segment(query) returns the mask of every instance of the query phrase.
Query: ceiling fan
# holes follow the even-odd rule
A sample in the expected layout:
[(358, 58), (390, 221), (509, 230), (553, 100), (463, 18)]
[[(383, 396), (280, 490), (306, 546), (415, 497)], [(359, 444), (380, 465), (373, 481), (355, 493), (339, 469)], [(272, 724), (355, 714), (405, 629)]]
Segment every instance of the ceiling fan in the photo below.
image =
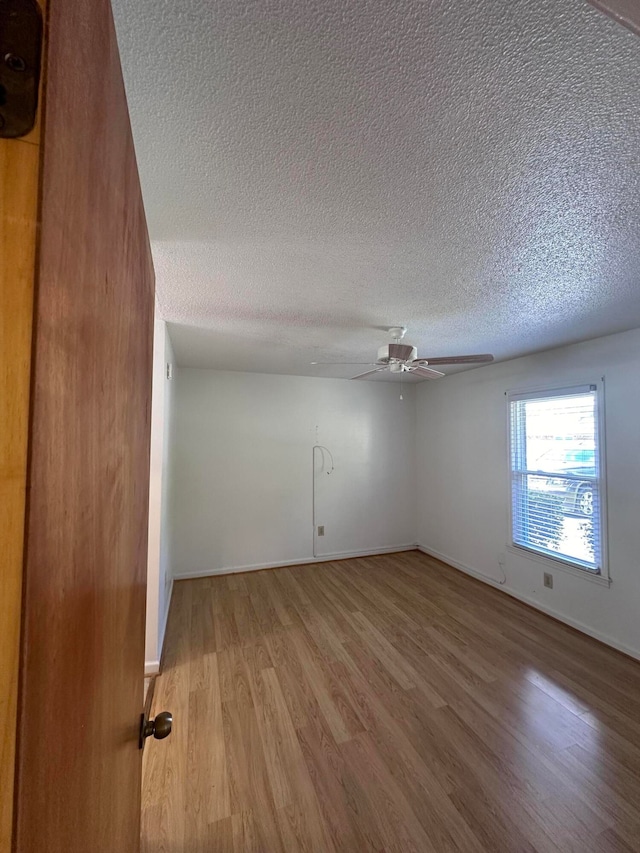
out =
[[(410, 373), (423, 379), (437, 379), (446, 375), (440, 371), (433, 369), (433, 365), (472, 364), (488, 363), (493, 361), (493, 354), (482, 354), (429, 358), (418, 358), (416, 346), (401, 343), (406, 331), (406, 327), (392, 327), (388, 330), (393, 342), (379, 348), (376, 361), (364, 363), (343, 363), (347, 364), (362, 364), (375, 368), (350, 378), (355, 379), (364, 379), (380, 372), (388, 371), (395, 374)], [(321, 362), (310, 362), (314, 365), (329, 364)]]

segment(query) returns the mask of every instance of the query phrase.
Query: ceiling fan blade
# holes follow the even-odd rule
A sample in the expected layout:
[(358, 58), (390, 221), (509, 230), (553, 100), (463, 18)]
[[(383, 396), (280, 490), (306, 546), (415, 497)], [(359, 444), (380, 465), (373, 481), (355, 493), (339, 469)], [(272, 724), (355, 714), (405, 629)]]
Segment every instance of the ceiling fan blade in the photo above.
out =
[(346, 362), (314, 362), (316, 361), (308, 363), (311, 365), (326, 366), (331, 365), (336, 366), (347, 365), (345, 366), (357, 365), (361, 365), (365, 366), (369, 365), (372, 366), (376, 364), (376, 362), (356, 362), (352, 363)]
[(419, 365), (414, 366), (416, 367), (409, 367), (408, 372), (425, 379), (438, 379), (443, 377), (446, 375), (439, 371)]
[(467, 364), (476, 363), (491, 363), (494, 359), (493, 355), (489, 354), (477, 354), (475, 355), (466, 355), (446, 357), (426, 358), (420, 358), (413, 361), (413, 364), (427, 363), (430, 365)]
[(379, 367), (375, 369), (358, 375), (350, 378), (353, 379), (363, 379), (374, 374), (388, 369), (386, 365), (382, 367)]

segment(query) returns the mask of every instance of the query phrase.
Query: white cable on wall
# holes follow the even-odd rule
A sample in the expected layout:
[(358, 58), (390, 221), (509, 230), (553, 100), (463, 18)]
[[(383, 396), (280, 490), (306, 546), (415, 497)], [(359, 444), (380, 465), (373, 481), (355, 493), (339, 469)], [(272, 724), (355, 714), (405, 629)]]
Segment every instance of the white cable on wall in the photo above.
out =
[(331, 467), (325, 473), (330, 476), (334, 469), (334, 460), (331, 451), (325, 446), (317, 444), (312, 447), (312, 502), (313, 550), (313, 557), (317, 557), (316, 548), (316, 475), (315, 466), (316, 450), (320, 450), (322, 454), (322, 466), (324, 471), (325, 465), (325, 451), (329, 455)]

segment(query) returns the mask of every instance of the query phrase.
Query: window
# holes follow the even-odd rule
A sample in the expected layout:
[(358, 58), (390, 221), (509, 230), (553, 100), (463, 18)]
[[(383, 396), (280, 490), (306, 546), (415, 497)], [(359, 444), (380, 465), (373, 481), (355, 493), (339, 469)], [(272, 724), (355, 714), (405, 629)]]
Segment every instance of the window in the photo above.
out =
[(602, 486), (598, 388), (595, 384), (544, 392), (533, 392), (509, 395), (510, 419), (511, 493), (511, 524), (512, 544), (597, 574), (602, 573), (603, 534), (602, 517), (603, 490)]

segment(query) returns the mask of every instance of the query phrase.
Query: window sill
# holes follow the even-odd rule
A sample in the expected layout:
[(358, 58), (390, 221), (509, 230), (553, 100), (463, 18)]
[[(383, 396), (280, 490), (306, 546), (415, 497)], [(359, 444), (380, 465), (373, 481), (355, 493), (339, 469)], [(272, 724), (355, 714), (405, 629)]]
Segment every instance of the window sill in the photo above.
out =
[(509, 552), (542, 565), (548, 569), (552, 567), (577, 577), (607, 588), (611, 586), (612, 580), (605, 574), (597, 574), (585, 569), (575, 567), (561, 559), (555, 559), (549, 556), (526, 549), (510, 543), (506, 547)]

